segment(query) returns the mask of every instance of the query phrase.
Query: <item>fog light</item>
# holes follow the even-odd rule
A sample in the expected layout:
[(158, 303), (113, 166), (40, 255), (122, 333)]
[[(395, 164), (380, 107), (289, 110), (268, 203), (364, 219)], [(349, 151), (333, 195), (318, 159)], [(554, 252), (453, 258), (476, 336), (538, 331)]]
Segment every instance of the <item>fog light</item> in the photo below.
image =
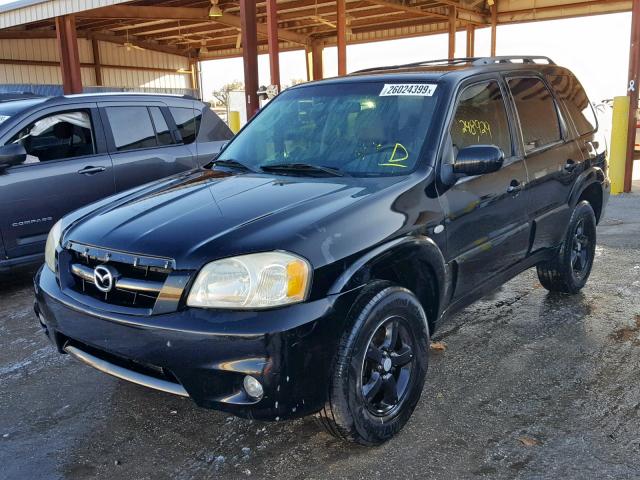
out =
[(264, 393), (263, 388), (261, 384), (258, 380), (251, 376), (248, 375), (244, 377), (243, 385), (246, 392), (249, 396), (255, 399), (261, 399)]

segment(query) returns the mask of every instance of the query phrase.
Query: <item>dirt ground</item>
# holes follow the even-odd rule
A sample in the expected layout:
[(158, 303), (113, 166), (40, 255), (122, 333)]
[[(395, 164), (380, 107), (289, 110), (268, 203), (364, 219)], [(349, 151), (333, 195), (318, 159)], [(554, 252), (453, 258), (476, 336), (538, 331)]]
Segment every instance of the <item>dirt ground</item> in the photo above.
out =
[(32, 312), (31, 271), (0, 280), (0, 479), (80, 479), (325, 478), (375, 479), (382, 478), (461, 479), (471, 478), (524, 479), (613, 479), (640, 478), (640, 195), (613, 198), (599, 231), (599, 245), (593, 274), (582, 294), (573, 297), (548, 294), (538, 283), (534, 271), (525, 272), (491, 296), (466, 309), (441, 327), (433, 340), (447, 343), (444, 351), (432, 351), (430, 369), (423, 396), (409, 424), (396, 439), (378, 448), (368, 449), (345, 444), (326, 435), (311, 418), (292, 422), (266, 423), (238, 419), (218, 412), (198, 409), (189, 401), (116, 380), (55, 352), (42, 335)]

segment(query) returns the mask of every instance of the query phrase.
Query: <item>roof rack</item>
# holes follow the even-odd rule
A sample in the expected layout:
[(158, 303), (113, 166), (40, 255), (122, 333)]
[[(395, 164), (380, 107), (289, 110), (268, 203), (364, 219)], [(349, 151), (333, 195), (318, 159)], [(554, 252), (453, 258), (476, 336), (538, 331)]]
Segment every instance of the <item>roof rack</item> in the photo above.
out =
[(543, 56), (496, 56), (494, 57), (464, 57), (449, 59), (443, 59), (429, 60), (411, 63), (387, 66), (375, 67), (360, 70), (353, 72), (353, 74), (377, 71), (393, 70), (407, 68), (426, 66), (451, 66), (463, 64), (470, 64), (474, 66), (487, 65), (501, 63), (517, 63), (518, 59), (520, 63), (531, 64), (537, 64), (536, 60), (544, 60), (550, 65), (556, 65), (549, 57)]
[(388, 70), (434, 65), (441, 65), (445, 66), (450, 65), (455, 65), (465, 63), (470, 63), (480, 58), (473, 57), (463, 57), (465, 58), (443, 59), (429, 60), (397, 65), (375, 67), (359, 70), (351, 73), (363, 73), (375, 71)]
[[(492, 57), (486, 57), (478, 58), (474, 59), (473, 64), (474, 66), (481, 65), (487, 65), (499, 63), (514, 63), (537, 64), (536, 60), (541, 60), (545, 61), (550, 65), (555, 65), (555, 62), (546, 56), (496, 56)], [(519, 60), (521, 62), (516, 62)]]

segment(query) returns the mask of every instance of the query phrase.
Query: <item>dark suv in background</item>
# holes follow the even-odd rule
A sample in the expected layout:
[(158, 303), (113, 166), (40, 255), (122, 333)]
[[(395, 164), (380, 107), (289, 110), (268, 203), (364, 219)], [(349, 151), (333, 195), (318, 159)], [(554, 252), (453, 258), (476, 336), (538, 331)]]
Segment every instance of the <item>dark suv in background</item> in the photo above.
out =
[(104, 372), (146, 386), (192, 398), (197, 405), (251, 418), (278, 420), (316, 413), (332, 435), (370, 445), (385, 442), (401, 429), (418, 403), (427, 370), (430, 334), (446, 318), (529, 267), (535, 267), (544, 288), (573, 295), (586, 284), (594, 259), (597, 224), (609, 195), (605, 146), (598, 138), (596, 117), (586, 94), (572, 73), (547, 59), (502, 57), (430, 62), (378, 69), (292, 87), (275, 98), (228, 144), (214, 162), (200, 169), (133, 190), (76, 211), (55, 225), (48, 238), (45, 264), (36, 277), (36, 311), (45, 332), (57, 348)]
[(8, 94), (0, 104), (0, 272), (15, 266), (41, 262), (47, 234), (55, 222), (64, 215), (80, 207), (124, 190), (206, 164), (218, 153), (223, 144), (233, 136), (230, 130), (205, 103), (187, 97), (133, 94), (87, 94), (51, 98)]

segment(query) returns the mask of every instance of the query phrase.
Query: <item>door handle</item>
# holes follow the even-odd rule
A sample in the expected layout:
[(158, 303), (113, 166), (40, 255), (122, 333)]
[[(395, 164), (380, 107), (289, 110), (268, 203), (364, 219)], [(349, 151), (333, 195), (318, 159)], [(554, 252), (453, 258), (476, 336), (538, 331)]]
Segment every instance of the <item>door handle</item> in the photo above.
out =
[(564, 166), (564, 170), (568, 172), (572, 172), (577, 166), (577, 163), (570, 159), (569, 158)]
[(91, 175), (103, 172), (107, 169), (104, 167), (98, 167), (88, 166), (76, 172), (79, 174), (90, 175)]
[(515, 180), (512, 180), (508, 188), (507, 189), (507, 193), (514, 194), (518, 195), (517, 194), (521, 192), (523, 188), (522, 183), (514, 179)]

